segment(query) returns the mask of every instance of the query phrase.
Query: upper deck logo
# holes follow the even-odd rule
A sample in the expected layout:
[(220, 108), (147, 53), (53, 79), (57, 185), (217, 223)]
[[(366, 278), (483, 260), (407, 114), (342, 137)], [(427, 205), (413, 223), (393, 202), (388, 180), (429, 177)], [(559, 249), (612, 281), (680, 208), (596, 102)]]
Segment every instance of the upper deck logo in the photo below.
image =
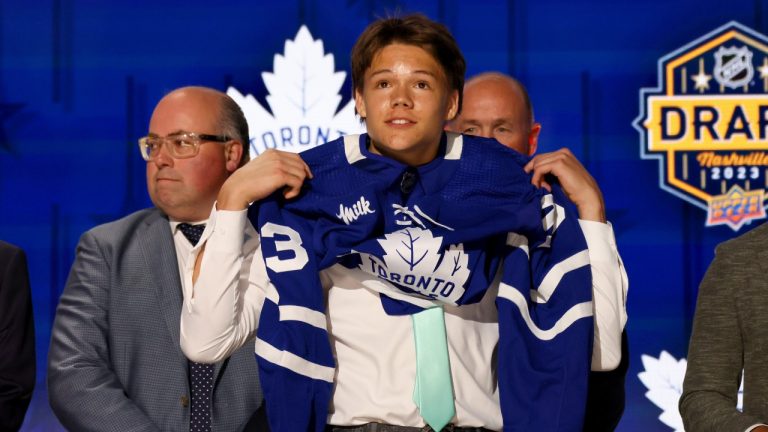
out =
[(641, 158), (659, 160), (661, 188), (707, 211), (707, 226), (726, 224), (736, 231), (753, 220), (765, 218), (768, 181), (768, 62), (768, 37), (735, 22), (731, 22), (669, 54), (659, 60), (658, 69), (659, 88), (640, 90), (640, 114), (633, 124), (641, 135)]
[(261, 76), (269, 94), (266, 98), (271, 112), (266, 109), (251, 95), (244, 95), (232, 86), (226, 91), (241, 107), (249, 125), (251, 155), (256, 156), (270, 148), (288, 151), (299, 152), (335, 139), (342, 135), (365, 132), (354, 111), (354, 101), (350, 100), (342, 109), (337, 111), (342, 98), (339, 93), (346, 77), (346, 71), (335, 71), (334, 56), (324, 52), (322, 40), (314, 40), (306, 26), (301, 26), (294, 40), (286, 40), (283, 54), (275, 54), (273, 62), (273, 72), (263, 72)]

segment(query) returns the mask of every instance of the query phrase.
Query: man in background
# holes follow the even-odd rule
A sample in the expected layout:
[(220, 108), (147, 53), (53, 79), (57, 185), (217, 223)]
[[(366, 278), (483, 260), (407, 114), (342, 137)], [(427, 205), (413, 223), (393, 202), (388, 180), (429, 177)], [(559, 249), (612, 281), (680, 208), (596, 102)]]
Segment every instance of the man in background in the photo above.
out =
[[(743, 235), (717, 246), (715, 257), (700, 286), (689, 349), (687, 367), (679, 409), (686, 430), (701, 432), (768, 432), (768, 319), (765, 314), (768, 309), (768, 279), (766, 275), (768, 225), (764, 224)], [(743, 410), (737, 409), (739, 387), (743, 377)]]
[(36, 370), (34, 324), (29, 280), (26, 257), (22, 249), (0, 240), (0, 350), (2, 354), (0, 358), (0, 431), (17, 431), (21, 426), (34, 389)]
[(203, 365), (189, 361), (179, 349), (182, 289), (191, 289), (193, 262), (190, 258), (222, 183), (247, 160), (248, 130), (246, 120), (235, 102), (219, 91), (200, 87), (185, 87), (169, 93), (156, 106), (149, 125), (149, 135), (138, 141), (146, 166), (148, 192), (155, 207), (139, 211), (119, 220), (92, 229), (82, 236), (77, 248), (77, 255), (57, 310), (49, 354), (48, 383), (51, 406), (62, 424), (71, 431), (236, 431), (249, 427), (259, 428), (260, 413), (254, 416), (262, 401), (256, 363), (251, 349), (238, 350), (228, 359), (213, 365)]
[[(448, 124), (447, 129), (455, 132), (492, 138), (524, 155), (533, 157), (525, 167), (526, 172), (533, 173), (532, 182), (537, 186), (549, 189), (547, 177), (554, 175), (568, 197), (577, 207), (581, 226), (589, 246), (591, 260), (607, 260), (621, 269), (612, 276), (601, 274), (593, 266), (593, 278), (613, 278), (620, 274), (620, 280), (610, 280), (598, 285), (619, 288), (614, 291), (594, 292), (595, 322), (595, 338), (584, 431), (611, 431), (615, 429), (623, 413), (625, 400), (624, 382), (628, 367), (626, 335), (623, 331), (626, 321), (626, 304), (627, 278), (619, 257), (611, 226), (606, 223), (604, 200), (597, 183), (567, 148), (534, 156), (542, 126), (534, 120), (532, 104), (524, 86), (512, 77), (491, 71), (473, 77), (465, 83), (463, 107), (458, 116)], [(601, 351), (600, 346), (610, 346), (616, 348), (611, 352)]]

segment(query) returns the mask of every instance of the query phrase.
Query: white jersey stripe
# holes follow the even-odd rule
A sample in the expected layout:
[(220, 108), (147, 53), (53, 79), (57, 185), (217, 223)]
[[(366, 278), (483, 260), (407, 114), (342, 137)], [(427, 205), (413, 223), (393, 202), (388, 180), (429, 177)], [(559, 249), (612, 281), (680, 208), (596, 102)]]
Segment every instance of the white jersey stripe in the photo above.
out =
[(365, 159), (365, 157), (360, 150), (360, 136), (358, 133), (353, 135), (348, 135), (344, 136), (344, 143), (345, 153), (348, 163), (352, 164), (360, 160)]
[(291, 305), (282, 305), (278, 307), (280, 314), (280, 321), (300, 321), (325, 331), (327, 331), (327, 323), (325, 314), (306, 307)]
[(531, 299), (537, 303), (546, 303), (554, 293), (561, 281), (564, 275), (569, 272), (590, 264), (590, 262), (588, 250), (584, 250), (565, 259), (554, 265), (544, 277), (537, 290), (531, 290)]
[(447, 140), (446, 145), (446, 150), (444, 159), (449, 160), (460, 160), (463, 148), (463, 136), (459, 134), (448, 132), (446, 132), (446, 136)]
[(313, 379), (317, 379), (333, 383), (335, 372), (335, 368), (320, 365), (306, 360), (294, 354), (287, 351), (280, 350), (263, 340), (257, 338), (255, 346), (255, 353), (260, 357), (270, 362), (290, 370), (296, 373)]
[(580, 303), (570, 308), (555, 324), (552, 328), (545, 330), (538, 327), (533, 321), (530, 315), (525, 297), (516, 289), (502, 282), (499, 287), (498, 296), (510, 301), (518, 307), (522, 317), (532, 334), (541, 340), (547, 341), (551, 340), (561, 333), (566, 330), (576, 321), (593, 315), (592, 306), (592, 301)]

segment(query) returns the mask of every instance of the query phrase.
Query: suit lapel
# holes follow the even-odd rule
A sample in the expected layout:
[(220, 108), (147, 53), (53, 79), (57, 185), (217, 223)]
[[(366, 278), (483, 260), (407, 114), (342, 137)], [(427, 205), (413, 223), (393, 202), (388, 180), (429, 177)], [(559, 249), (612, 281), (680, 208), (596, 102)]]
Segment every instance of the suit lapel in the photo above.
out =
[(153, 280), (158, 300), (158, 305), (166, 323), (167, 329), (171, 336), (171, 340), (175, 341), (174, 352), (178, 352), (180, 359), (186, 360), (180, 348), (180, 316), (183, 299), (175, 248), (168, 219), (157, 209), (146, 221), (142, 228), (144, 232), (138, 235), (143, 253), (147, 259), (149, 276)]
[[(147, 231), (138, 236), (142, 242), (142, 249), (148, 261), (150, 277), (154, 280), (161, 312), (165, 319), (167, 327), (175, 344), (174, 351), (178, 353), (186, 369), (187, 359), (180, 348), (180, 320), (183, 303), (183, 294), (175, 246), (168, 219), (158, 210), (152, 216), (148, 218), (143, 228)], [(216, 383), (218, 380), (220, 371), (226, 360), (215, 364), (214, 375)]]

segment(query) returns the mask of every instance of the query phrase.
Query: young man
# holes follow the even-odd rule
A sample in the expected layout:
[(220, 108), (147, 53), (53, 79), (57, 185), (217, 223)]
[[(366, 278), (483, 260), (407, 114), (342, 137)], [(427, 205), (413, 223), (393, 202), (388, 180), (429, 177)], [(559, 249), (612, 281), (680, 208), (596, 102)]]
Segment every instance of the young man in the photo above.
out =
[[(182, 315), (182, 349), (193, 359), (210, 362), (224, 357), (253, 337), (258, 327), (256, 344), (272, 430), (333, 430), (356, 431), (411, 431), (429, 424), (435, 431), (450, 423), (451, 430), (581, 430), (592, 337), (592, 310), (588, 252), (576, 220), (553, 196), (532, 186), (521, 156), (498, 145), (489, 151), (488, 140), (442, 133), (443, 124), (461, 110), (464, 58), (446, 28), (419, 15), (378, 21), (367, 27), (352, 51), (352, 73), (357, 112), (365, 119), (368, 134), (345, 137), (298, 156), (273, 151), (265, 153), (225, 182), (203, 238), (206, 244), (196, 285), (185, 296), (186, 308)], [(251, 201), (251, 221), (260, 228), (261, 243), (245, 215)], [(282, 194), (269, 195), (285, 186)]]
[[(593, 284), (594, 288), (608, 287), (610, 291), (597, 291), (593, 293), (595, 320), (595, 337), (586, 416), (583, 430), (593, 432), (612, 431), (616, 428), (623, 413), (625, 397), (624, 382), (628, 367), (625, 334), (621, 337), (627, 320), (626, 311), (627, 278), (619, 257), (611, 226), (606, 223), (603, 198), (597, 183), (566, 147), (554, 152), (535, 155), (525, 166), (525, 170), (533, 173), (532, 182), (538, 186), (550, 187), (544, 179), (546, 174), (555, 176), (566, 195), (577, 207), (581, 226), (589, 245), (591, 262), (605, 260), (605, 266), (593, 266), (592, 277), (600, 282)], [(524, 155), (532, 156), (536, 153), (541, 126), (534, 118), (532, 105), (525, 87), (512, 77), (495, 71), (477, 75), (468, 80), (464, 88), (464, 101), (460, 114), (449, 123), (447, 129), (455, 132), (492, 138)], [(603, 267), (613, 271), (607, 274), (600, 272)]]
[(161, 99), (154, 111), (149, 126), (149, 135), (138, 141), (146, 164), (146, 178), (149, 195), (155, 207), (139, 211), (116, 221), (96, 227), (82, 235), (77, 248), (77, 255), (59, 303), (53, 328), (48, 363), (48, 387), (51, 406), (61, 422), (69, 431), (195, 431), (259, 429), (259, 422), (264, 423), (263, 414), (257, 412), (263, 398), (250, 349), (237, 350), (226, 361), (212, 365), (201, 365), (188, 361), (179, 348), (179, 319), (182, 308), (182, 289), (190, 285), (194, 260), (190, 254), (203, 227), (190, 225), (205, 222), (222, 184), (247, 158), (243, 144), (248, 142), (247, 123), (237, 104), (222, 92), (202, 87), (186, 87), (173, 91)]

